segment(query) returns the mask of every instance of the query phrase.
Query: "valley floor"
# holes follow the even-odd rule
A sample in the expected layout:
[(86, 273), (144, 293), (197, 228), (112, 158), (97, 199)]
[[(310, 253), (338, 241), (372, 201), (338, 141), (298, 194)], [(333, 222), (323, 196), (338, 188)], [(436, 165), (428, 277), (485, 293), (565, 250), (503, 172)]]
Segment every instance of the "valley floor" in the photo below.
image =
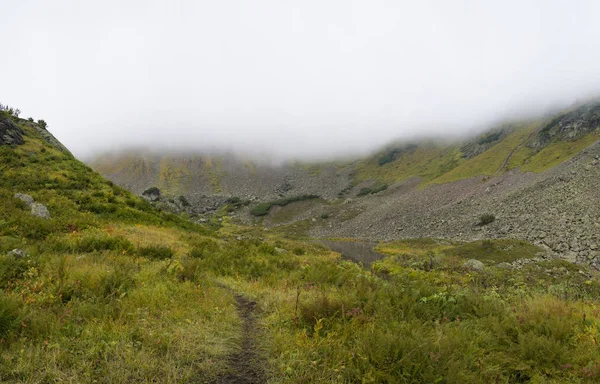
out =
[[(583, 383), (600, 381), (600, 282), (595, 271), (560, 260), (541, 261), (512, 269), (503, 264), (535, 255), (540, 249), (515, 240), (463, 243), (422, 239), (379, 244), (378, 250), (387, 257), (373, 263), (369, 270), (316, 243), (287, 239), (267, 231), (224, 224), (217, 233), (201, 235), (188, 230), (142, 225), (118, 224), (56, 236), (42, 243), (30, 242), (28, 257), (2, 256), (0, 266), (4, 286), (0, 316), (0, 378), (1, 382), (212, 383), (312, 383), (316, 382), (411, 383), (518, 383)], [(486, 265), (482, 272), (462, 266), (467, 258), (477, 258)]]

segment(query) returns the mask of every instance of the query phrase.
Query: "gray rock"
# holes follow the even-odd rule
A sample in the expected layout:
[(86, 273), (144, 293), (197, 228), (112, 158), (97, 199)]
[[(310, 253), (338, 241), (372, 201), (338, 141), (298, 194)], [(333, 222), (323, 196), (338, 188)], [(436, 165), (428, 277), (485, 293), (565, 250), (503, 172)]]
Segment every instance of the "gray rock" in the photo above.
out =
[(475, 259), (468, 259), (463, 265), (463, 267), (478, 271), (483, 271), (485, 267), (483, 263), (482, 262)]
[(26, 203), (27, 207), (31, 207), (31, 205), (36, 201), (31, 196), (26, 194), (16, 193), (14, 196), (14, 198), (20, 199)]
[(497, 268), (506, 269), (511, 269), (513, 268), (511, 264), (505, 262), (501, 262), (496, 265)]
[(160, 200), (161, 196), (160, 190), (157, 188), (153, 187), (146, 190), (142, 193), (142, 197), (146, 199), (147, 200), (154, 202)]
[(24, 250), (20, 249), (14, 249), (8, 253), (8, 256), (10, 256), (16, 259), (27, 257), (27, 253)]
[(22, 129), (13, 122), (11, 118), (7, 117), (0, 116), (0, 145), (20, 145), (24, 144), (23, 135), (24, 133)]
[(31, 206), (31, 214), (34, 216), (39, 217), (45, 219), (50, 219), (51, 217), (49, 212), (46, 206), (42, 204), (38, 203), (32, 203)]

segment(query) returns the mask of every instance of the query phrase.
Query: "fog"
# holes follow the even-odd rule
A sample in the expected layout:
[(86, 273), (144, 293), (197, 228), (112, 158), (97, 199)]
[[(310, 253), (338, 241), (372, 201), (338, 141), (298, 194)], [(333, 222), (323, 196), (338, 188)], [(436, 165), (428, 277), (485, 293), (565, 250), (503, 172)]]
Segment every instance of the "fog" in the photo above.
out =
[(0, 101), (22, 109), (22, 116), (46, 119), (50, 131), (80, 158), (105, 150), (145, 146), (157, 149), (217, 149), (290, 158), (321, 158), (368, 151), (393, 139), (421, 136), (449, 136), (477, 130), (504, 119), (539, 114), (596, 95), (600, 89), (600, 22), (600, 2), (591, 0), (468, 1), (290, 0), (148, 1), (2, 0), (0, 30), (2, 45)]

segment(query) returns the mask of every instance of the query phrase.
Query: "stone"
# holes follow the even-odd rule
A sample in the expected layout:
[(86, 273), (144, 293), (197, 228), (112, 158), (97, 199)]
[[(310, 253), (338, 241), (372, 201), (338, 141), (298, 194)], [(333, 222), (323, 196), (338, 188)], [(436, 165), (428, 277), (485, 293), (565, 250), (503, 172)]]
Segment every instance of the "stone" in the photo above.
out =
[(496, 265), (497, 268), (506, 269), (512, 269), (512, 265), (506, 262), (501, 262)]
[(14, 123), (10, 117), (6, 117), (0, 116), (0, 145), (20, 145), (24, 144), (23, 134), (24, 134), (23, 130), (18, 126)]
[(34, 216), (39, 217), (45, 219), (50, 219), (51, 217), (49, 212), (46, 206), (42, 204), (38, 203), (35, 203), (31, 204), (31, 214)]
[(469, 269), (475, 270), (480, 272), (484, 270), (485, 266), (481, 261), (474, 259), (468, 259), (463, 265), (463, 267), (465, 267)]
[(14, 196), (14, 198), (20, 199), (26, 203), (27, 207), (31, 207), (31, 205), (36, 201), (31, 196), (26, 194), (16, 193)]
[(27, 257), (27, 253), (24, 250), (20, 249), (13, 249), (12, 251), (8, 252), (8, 256), (10, 256), (16, 259)]
[(142, 193), (142, 197), (146, 199), (147, 200), (154, 202), (160, 200), (161, 196), (160, 190), (155, 187), (151, 187), (153, 188), (149, 188)]

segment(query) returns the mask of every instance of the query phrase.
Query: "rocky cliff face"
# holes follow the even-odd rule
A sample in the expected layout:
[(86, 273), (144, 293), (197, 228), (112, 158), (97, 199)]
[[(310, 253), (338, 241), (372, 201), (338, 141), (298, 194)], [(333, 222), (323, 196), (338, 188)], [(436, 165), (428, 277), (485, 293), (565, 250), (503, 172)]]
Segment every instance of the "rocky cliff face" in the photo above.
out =
[(24, 143), (23, 136), (23, 130), (13, 122), (11, 118), (7, 114), (0, 113), (0, 145), (20, 145)]

